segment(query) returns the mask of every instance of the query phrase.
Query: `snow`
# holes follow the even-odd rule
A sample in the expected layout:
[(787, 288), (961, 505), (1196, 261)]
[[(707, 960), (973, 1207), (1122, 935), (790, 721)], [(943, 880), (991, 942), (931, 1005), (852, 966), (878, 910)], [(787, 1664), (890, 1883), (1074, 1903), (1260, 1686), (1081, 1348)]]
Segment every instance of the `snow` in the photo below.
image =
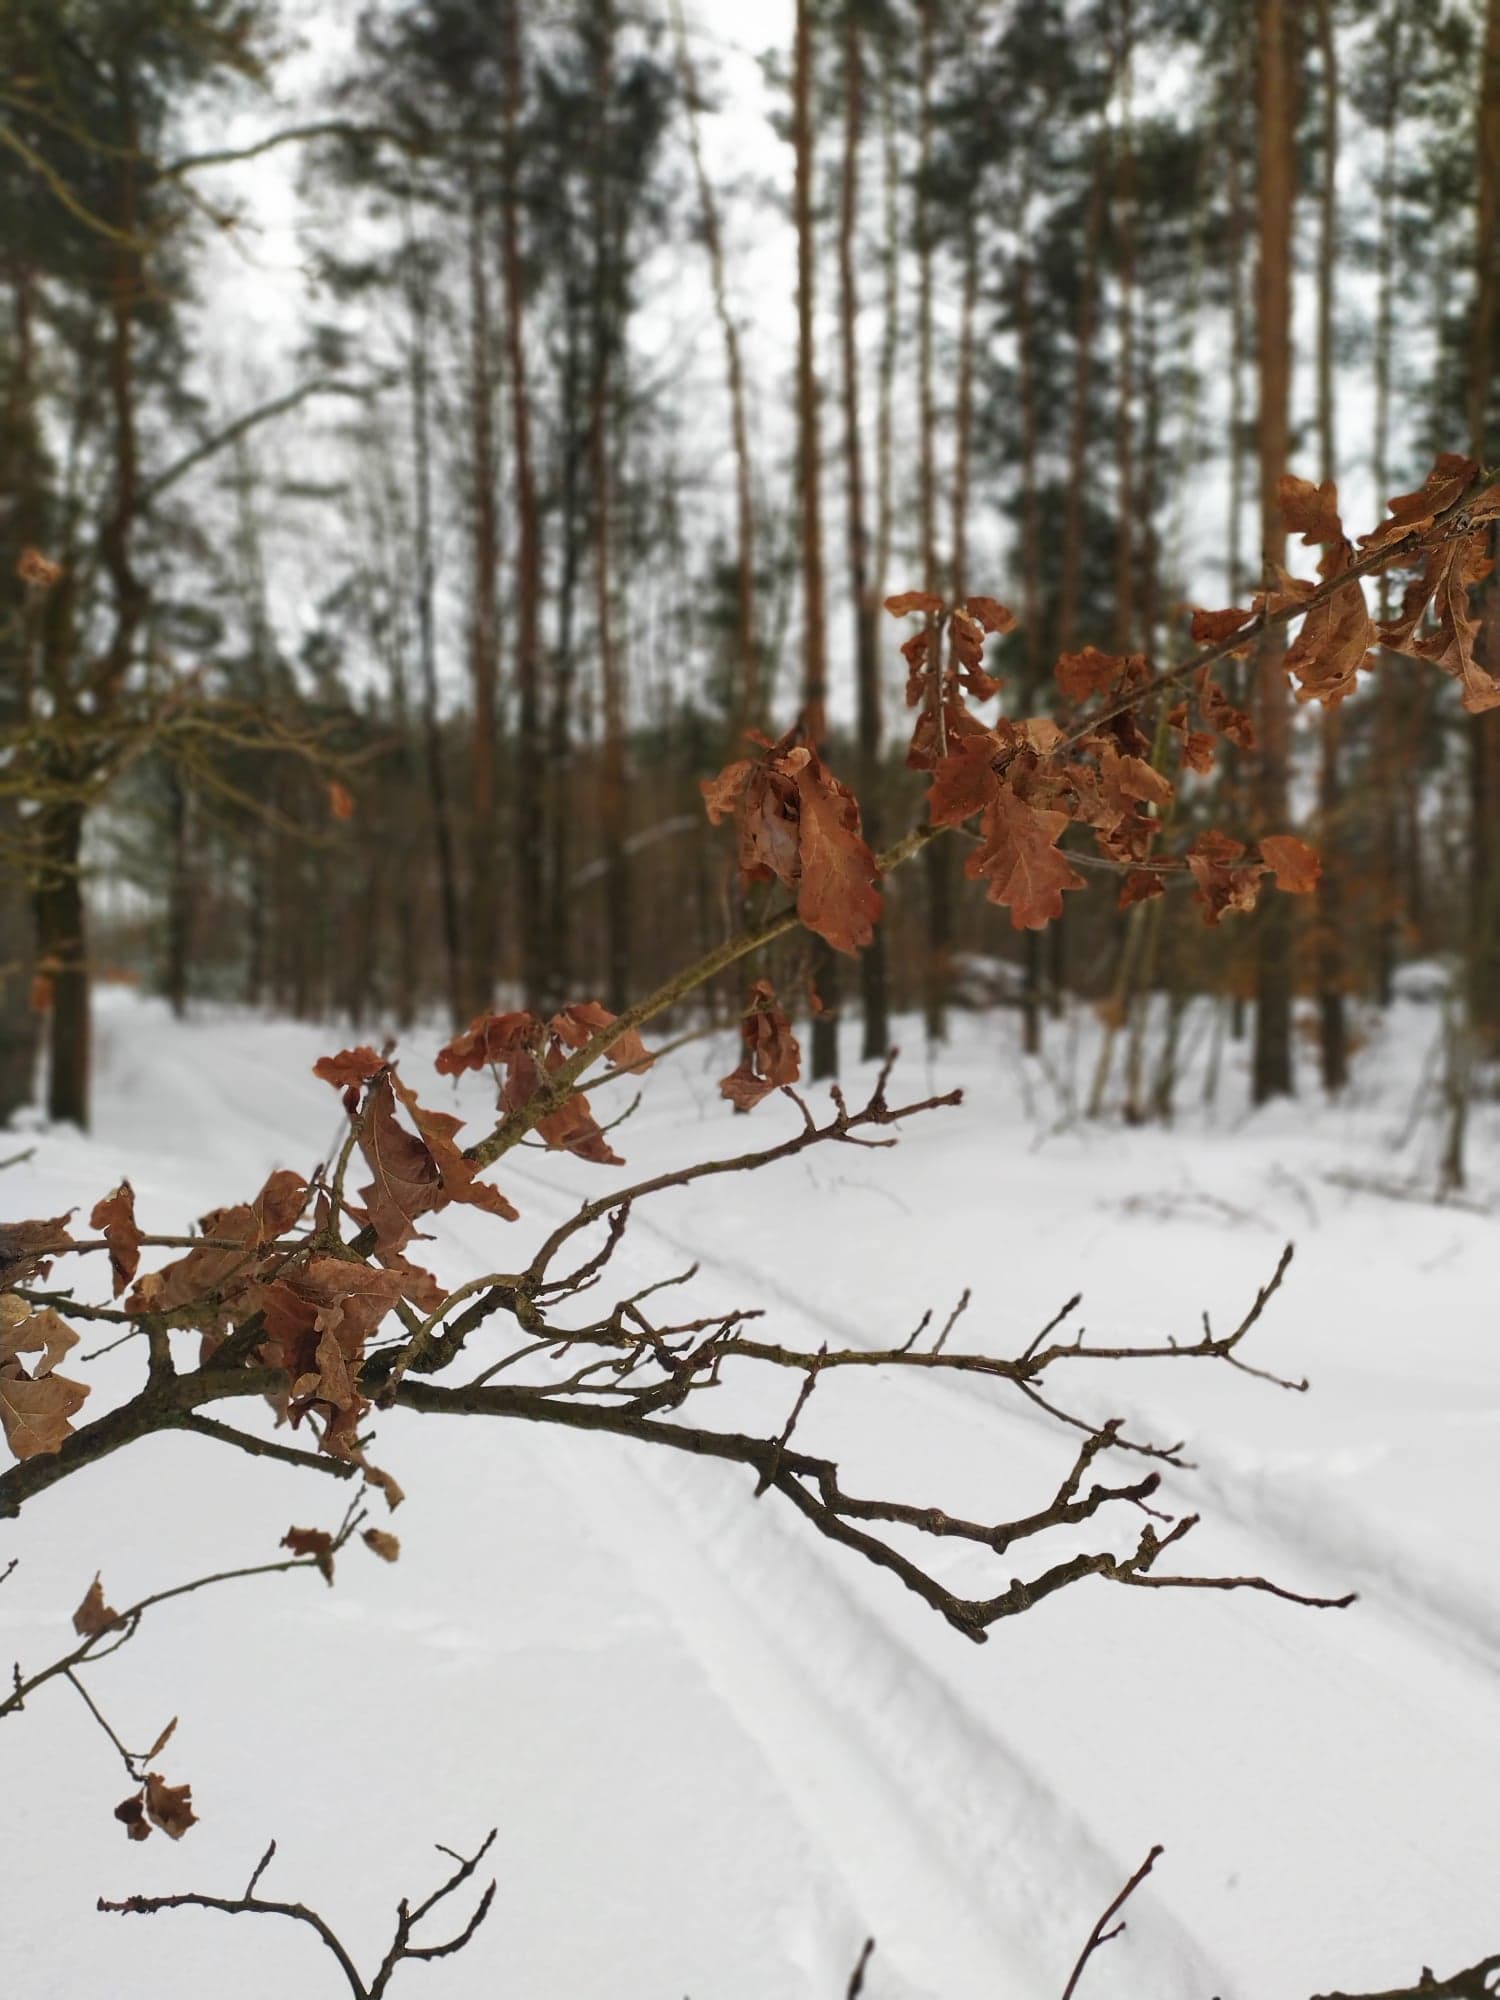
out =
[[(942, 1059), (900, 1064), (900, 1098), (963, 1082), (965, 1106), (909, 1122), (893, 1152), (820, 1149), (750, 1179), (711, 1181), (642, 1206), (617, 1263), (621, 1291), (701, 1262), (685, 1299), (767, 1309), (767, 1335), (791, 1343), (890, 1344), (973, 1288), (961, 1338), (1016, 1352), (1075, 1290), (1093, 1337), (1152, 1342), (1234, 1325), (1292, 1237), (1298, 1255), (1245, 1358), (1313, 1385), (1301, 1396), (1196, 1359), (1076, 1371), (1075, 1404), (1188, 1445), (1196, 1469), (1168, 1474), (1165, 1504), (1204, 1518), (1179, 1554), (1196, 1572), (1261, 1572), (1304, 1592), (1361, 1594), (1347, 1612), (1308, 1610), (1252, 1592), (1130, 1591), (1090, 1579), (971, 1646), (891, 1578), (828, 1544), (739, 1470), (521, 1425), (386, 1416), (377, 1453), (407, 1488), (395, 1568), (351, 1548), (330, 1591), (313, 1575), (240, 1582), (162, 1608), (89, 1685), (119, 1732), (140, 1744), (181, 1714), (163, 1769), (191, 1784), (201, 1826), (130, 1847), (110, 1811), (127, 1786), (110, 1746), (67, 1687), (51, 1684), (0, 1729), (11, 1836), (0, 1884), (6, 1996), (336, 1994), (341, 1978), (309, 1932), (188, 1911), (149, 1920), (94, 1915), (97, 1895), (240, 1890), (272, 1835), (279, 1851), (262, 1889), (319, 1907), (367, 1967), (383, 1952), (399, 1895), (424, 1892), (494, 1824), (495, 1913), (464, 1955), (398, 1975), (393, 1991), (530, 2000), (836, 2000), (869, 1933), (868, 2000), (1054, 2000), (1096, 1916), (1156, 1840), (1167, 1850), (1083, 1983), (1084, 2000), (1261, 2000), (1388, 1985), (1475, 1960), (1500, 1942), (1500, 1591), (1500, 1350), (1495, 1337), (1495, 1107), (1476, 1113), (1469, 1205), (1428, 1200), (1439, 1133), (1413, 1106), (1439, 1010), (1412, 998), (1370, 1034), (1347, 1102), (1244, 1111), (1243, 1051), (1231, 1044), (1216, 1110), (1190, 1080), (1174, 1131), (1072, 1119), (1067, 1078), (1089, 1079), (1093, 1030), (1051, 1034), (1050, 1081), (1022, 1063), (1015, 1013), (959, 1018)], [(0, 1211), (12, 1218), (91, 1204), (128, 1171), (144, 1226), (167, 1231), (329, 1151), (341, 1114), (309, 1066), (349, 1034), (223, 1012), (179, 1026), (143, 999), (110, 992), (101, 1008), (95, 1133), (36, 1132), (33, 1157), (0, 1173)], [(272, 1558), (287, 1525), (333, 1525), (344, 1489), (184, 1436), (133, 1446), (1, 1523), (0, 1652), (34, 1668), (66, 1649), (69, 1615), (98, 1568), (115, 1604), (202, 1571)], [(1050, 1498), (1072, 1449), (999, 1383), (858, 1374), (819, 1385), (798, 1440), (839, 1456), (849, 1486), (996, 1515)], [(524, 1220), (445, 1214), (431, 1261), (451, 1281), (509, 1265), (584, 1194), (792, 1129), (781, 1101), (736, 1121), (714, 1093), (725, 1050), (696, 1043), (662, 1067), (618, 1137), (625, 1174), (524, 1152), (497, 1174)], [(941, 1547), (944, 1579), (997, 1589), (1062, 1549), (999, 1558)], [(128, 1353), (93, 1364), (94, 1412), (132, 1379)], [(413, 1037), (404, 1070), (439, 1105), (429, 1035)], [(747, 1407), (769, 1435), (790, 1406), (786, 1379)], [(481, 1129), (484, 1084), (467, 1078), (458, 1105)]]

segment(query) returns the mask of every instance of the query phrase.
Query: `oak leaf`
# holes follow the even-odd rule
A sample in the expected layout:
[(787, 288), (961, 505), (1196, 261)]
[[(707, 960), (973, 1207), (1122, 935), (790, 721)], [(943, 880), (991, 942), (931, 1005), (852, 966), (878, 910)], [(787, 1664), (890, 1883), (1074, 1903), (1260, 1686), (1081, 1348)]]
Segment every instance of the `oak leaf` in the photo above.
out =
[(74, 1244), (74, 1239), (66, 1227), (74, 1211), (69, 1212), (49, 1220), (34, 1220), (8, 1224), (0, 1223), (0, 1286), (13, 1286), (38, 1273), (52, 1255)]
[(891, 616), (900, 617), (916, 613), (932, 616), (940, 616), (945, 608), (942, 598), (929, 592), (919, 591), (910, 591), (885, 597), (883, 607)]
[(133, 1191), (130, 1181), (124, 1180), (107, 1196), (94, 1205), (90, 1218), (91, 1226), (102, 1231), (107, 1243), (113, 1282), (113, 1295), (118, 1297), (134, 1278), (139, 1266), (142, 1237), (135, 1220)]
[(339, 1089), (357, 1088), (372, 1080), (386, 1065), (386, 1058), (366, 1044), (318, 1059), (313, 1067), (313, 1075)]
[(998, 789), (1000, 780), (994, 767), (1003, 747), (999, 735), (990, 730), (980, 734), (961, 737), (950, 745), (948, 755), (935, 765), (926, 802), (928, 821), (935, 826), (957, 825), (983, 809)]
[(387, 1563), (394, 1563), (400, 1558), (400, 1542), (398, 1537), (388, 1531), (375, 1528), (369, 1528), (363, 1531), (362, 1540), (377, 1556)]
[(330, 1586), (333, 1582), (333, 1536), (325, 1530), (291, 1527), (282, 1539), (281, 1546), (289, 1548), (296, 1558), (312, 1558)]
[(1301, 533), (1305, 546), (1333, 544), (1345, 538), (1339, 511), (1336, 484), (1328, 479), (1318, 485), (1292, 474), (1284, 474), (1277, 481), (1278, 506), (1289, 533)]
[(1118, 906), (1123, 910), (1137, 903), (1153, 899), (1165, 893), (1166, 883), (1158, 870), (1133, 870), (1124, 877), (1119, 893)]
[(191, 1806), (191, 1785), (170, 1786), (157, 1772), (147, 1774), (144, 1791), (144, 1802), (147, 1815), (152, 1822), (174, 1840), (180, 1839), (198, 1819)]
[(217, 1241), (192, 1250), (159, 1271), (141, 1274), (126, 1304), (130, 1311), (182, 1312), (207, 1333), (218, 1333), (224, 1320), (255, 1290), (264, 1258), (261, 1253), (297, 1222), (307, 1202), (308, 1186), (299, 1174), (285, 1168), (272, 1173), (253, 1201), (210, 1211), (199, 1219), (205, 1236)]
[[(1358, 671), (1366, 662), (1377, 637), (1359, 578), (1310, 609), (1285, 655), (1285, 669), (1298, 680), (1298, 701), (1318, 700), (1332, 707), (1355, 690)], [(1287, 474), (1278, 483), (1279, 505), (1290, 531), (1302, 533), (1305, 544), (1324, 545), (1318, 573), (1325, 583), (1334, 580), (1355, 563), (1355, 550), (1345, 535), (1337, 503), (1337, 489), (1331, 480), (1318, 485)], [(1276, 565), (1277, 583), (1255, 601), (1269, 610), (1285, 608), (1313, 594), (1314, 585), (1289, 576)]]
[(800, 1048), (769, 980), (760, 980), (754, 986), (740, 1027), (743, 1051), (738, 1067), (719, 1082), (720, 1093), (742, 1110), (749, 1111), (773, 1090), (798, 1082), (801, 1072)]
[(883, 906), (875, 857), (861, 835), (859, 809), (852, 793), (828, 772), (816, 754), (810, 751), (794, 770), (800, 806), (799, 835), (800, 878), (796, 908), (801, 922), (836, 949), (851, 954), (870, 942)]
[(1254, 727), (1249, 715), (1234, 706), (1223, 689), (1213, 680), (1206, 668), (1199, 671), (1197, 686), (1200, 715), (1207, 728), (1224, 737), (1239, 748), (1248, 751), (1255, 747)]
[(514, 1011), (501, 1014), (488, 1013), (477, 1017), (464, 1032), (454, 1036), (438, 1053), (434, 1065), (439, 1074), (452, 1075), (505, 1063), (515, 1051), (525, 1047), (536, 1039), (540, 1029), (538, 1018), (528, 1011)]
[(1190, 638), (1194, 645), (1217, 645), (1239, 633), (1250, 623), (1255, 614), (1250, 608), (1231, 607), (1221, 610), (1194, 609), (1190, 625)]
[(1461, 455), (1444, 453), (1438, 456), (1423, 486), (1410, 493), (1389, 500), (1390, 519), (1360, 540), (1368, 552), (1397, 544), (1425, 532), (1444, 513), (1459, 501), (1480, 470), (1477, 462)]
[(731, 763), (712, 778), (700, 780), (700, 787), (710, 822), (715, 825), (734, 815), (738, 808), (753, 767), (752, 760), (742, 759)]
[(1245, 863), (1242, 858), (1246, 852), (1244, 844), (1216, 830), (1199, 833), (1187, 851), (1187, 864), (1197, 886), (1197, 899), (1202, 907), (1204, 922), (1216, 927), (1225, 911), (1249, 912), (1255, 908), (1262, 869), (1259, 863)]
[(15, 1361), (20, 1354), (42, 1353), (44, 1359), (34, 1372), (38, 1376), (50, 1374), (59, 1362), (78, 1342), (78, 1334), (49, 1306), (31, 1311), (22, 1300), (8, 1293), (0, 1317), (0, 1364)]
[(75, 1632), (86, 1639), (98, 1637), (121, 1626), (124, 1621), (119, 1613), (106, 1603), (100, 1575), (97, 1573), (85, 1597), (73, 1614), (72, 1622)]
[[(587, 1045), (598, 1034), (614, 1025), (618, 1017), (596, 1000), (569, 1004), (554, 1015), (548, 1025), (552, 1033), (569, 1048), (575, 1051)], [(629, 1027), (604, 1051), (604, 1060), (617, 1069), (644, 1070), (652, 1065), (655, 1056), (648, 1052), (637, 1029)]]
[(76, 1415), (90, 1392), (88, 1386), (51, 1372), (31, 1377), (17, 1361), (0, 1365), (0, 1427), (12, 1452), (18, 1460), (55, 1453), (72, 1433), (71, 1418)]
[(1278, 887), (1285, 893), (1310, 894), (1316, 890), (1321, 873), (1321, 863), (1317, 852), (1296, 837), (1288, 835), (1263, 836), (1259, 843), (1261, 855), (1275, 874)]
[[(1380, 641), (1391, 650), (1431, 663), (1460, 683), (1462, 706), (1476, 715), (1500, 706), (1500, 680), (1478, 661), (1475, 651), (1482, 627), (1471, 608), (1471, 589), (1489, 575), (1492, 566), (1488, 553), (1489, 529), (1486, 524), (1473, 534), (1441, 546), (1430, 553), (1421, 575), (1405, 588), (1398, 617), (1379, 627)], [(1418, 629), (1429, 610), (1436, 622), (1433, 630), (1419, 633)]]
[(965, 599), (963, 608), (980, 622), (987, 634), (1005, 634), (1016, 628), (1018, 622), (1015, 614), (1007, 607), (990, 596), (970, 596)]
[(1068, 814), (1027, 805), (1010, 788), (1001, 788), (985, 809), (981, 822), (981, 845), (966, 861), (966, 874), (988, 881), (988, 899), (1010, 910), (1013, 929), (1040, 929), (1062, 913), (1062, 892), (1085, 886), (1056, 843), (1069, 823)]
[(1124, 683), (1128, 673), (1134, 669), (1139, 656), (1123, 656), (1108, 654), (1090, 644), (1077, 653), (1065, 653), (1059, 656), (1055, 669), (1056, 679), (1063, 694), (1073, 704), (1080, 705), (1097, 694), (1109, 694)]

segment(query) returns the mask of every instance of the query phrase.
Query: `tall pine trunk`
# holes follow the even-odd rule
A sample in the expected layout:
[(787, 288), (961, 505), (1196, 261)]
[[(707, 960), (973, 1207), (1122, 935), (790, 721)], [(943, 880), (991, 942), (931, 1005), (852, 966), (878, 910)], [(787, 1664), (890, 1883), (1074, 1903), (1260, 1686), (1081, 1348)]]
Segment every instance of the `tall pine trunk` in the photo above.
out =
[[(930, 187), (933, 79), (938, 0), (920, 0), (919, 127), (915, 212), (918, 269), (919, 483), (922, 589), (941, 596), (936, 540), (936, 421), (934, 375), (933, 275), (934, 254)], [(945, 1041), (947, 1032), (947, 1005), (953, 925), (950, 842), (932, 840), (922, 852), (927, 899), (927, 943), (923, 983), (925, 1030), (930, 1043)], [(938, 672), (934, 643), (930, 638), (934, 690)]]
[[(438, 894), (445, 995), (450, 1019), (456, 1028), (464, 1022), (462, 943), (455, 847), (440, 715), (436, 657), (435, 605), (436, 585), (432, 509), (429, 322), (425, 289), (426, 278), (411, 244), (412, 268), (408, 280), (410, 405), (415, 496), (416, 615), (418, 666), (421, 689), (423, 755), (438, 879)], [(263, 964), (264, 938), (260, 938), (251, 960)], [(255, 906), (259, 924), (261, 899), (257, 896)]]
[[(794, 212), (797, 244), (797, 292), (798, 328), (797, 413), (804, 632), (803, 677), (803, 724), (810, 742), (821, 749), (825, 742), (827, 681), (821, 503), (821, 450), (815, 346), (815, 251), (812, 186), (813, 152), (811, 117), (812, 73), (812, 0), (797, 0), (793, 73)], [(831, 947), (815, 938), (812, 975), (823, 1006), (814, 1015), (812, 1031), (812, 1072), (814, 1079), (835, 1076), (838, 1069), (836, 963)]]
[(524, 90), (520, 0), (503, 0), (501, 253), (511, 414), (514, 500), (517, 526), (515, 671), (517, 698), (517, 733), (514, 747), (513, 832), (522, 993), (527, 1005), (540, 1004), (546, 982), (543, 824), (545, 748), (540, 695), (539, 616), (542, 583), (540, 534), (531, 442), (529, 384), (525, 330), (526, 297), (521, 235), (521, 124)]
[(614, 614), (614, 360), (619, 313), (619, 275), (611, 202), (608, 140), (615, 29), (613, 0), (599, 0), (594, 28), (595, 151), (592, 196), (594, 243), (594, 370), (590, 457), (593, 494), (595, 617), (602, 706), (601, 820), (605, 899), (606, 997), (611, 1010), (622, 1012), (630, 1000), (631, 890), (629, 853), (624, 664)]
[[(877, 637), (877, 604), (872, 586), (860, 414), (856, 248), (860, 155), (863, 132), (863, 51), (858, 0), (845, 0), (843, 173), (840, 206), (838, 250), (848, 553), (856, 678), (859, 795), (866, 838), (877, 851), (881, 845), (880, 782), (881, 694)], [(863, 1059), (876, 1060), (885, 1056), (890, 1040), (885, 938), (880, 927), (861, 956)]]
[(678, 64), (686, 104), (688, 136), (715, 311), (724, 346), (735, 472), (736, 534), (737, 671), (732, 706), (734, 740), (737, 744), (743, 729), (761, 721), (760, 661), (756, 609), (754, 487), (743, 364), (738, 329), (730, 307), (718, 206), (704, 159), (698, 121), (699, 89), (680, 0), (671, 0)]
[[(1381, 143), (1376, 260), (1377, 294), (1374, 352), (1374, 424), (1373, 457), (1377, 505), (1383, 508), (1391, 492), (1390, 440), (1395, 307), (1397, 140), (1403, 53), (1401, 8), (1392, 0), (1382, 32), (1384, 58), (1381, 100)], [(1402, 898), (1400, 880), (1400, 819), (1396, 807), (1400, 759), (1400, 666), (1395, 656), (1382, 651), (1377, 657), (1375, 701), (1373, 796), (1376, 891), (1375, 982), (1379, 1006), (1388, 1008), (1393, 996)], [(1391, 615), (1389, 577), (1383, 572), (1377, 582), (1378, 617), (1383, 624)]]
[[(1349, 1076), (1345, 983), (1341, 742), (1342, 706), (1330, 704), (1321, 711), (1318, 814), (1322, 869), (1318, 906), (1318, 974), (1322, 1081), (1329, 1094), (1342, 1090)], [(1332, 0), (1317, 0), (1317, 29), (1322, 97), (1322, 153), (1319, 207), (1317, 354), (1317, 413), (1321, 480), (1336, 480), (1334, 361), (1337, 254), (1337, 168), (1339, 144), (1338, 92), (1339, 78)]]
[[(1500, 328), (1500, 61), (1500, 0), (1488, 0), (1476, 125), (1476, 219), (1474, 297), (1470, 334), (1468, 401), (1470, 455), (1484, 465), (1491, 461), (1491, 421), (1497, 378), (1497, 332)], [(1471, 783), (1472, 898), (1470, 912), (1469, 1012), (1477, 1048), (1488, 1056), (1500, 1051), (1500, 711), (1468, 719)], [(1500, 670), (1500, 584), (1492, 574), (1482, 598), (1482, 645), (1490, 672)], [(1500, 539), (1491, 528), (1492, 554)]]
[[(1278, 481), (1287, 469), (1289, 434), (1290, 326), (1290, 244), (1293, 191), (1292, 79), (1288, 57), (1288, 21), (1285, 0), (1258, 0), (1258, 290), (1259, 457), (1262, 557), (1266, 566), (1283, 561), (1287, 543), (1278, 500)], [(1258, 918), (1253, 1098), (1258, 1105), (1292, 1091), (1292, 941), (1289, 898), (1273, 894), (1265, 900)], [(1262, 633), (1256, 652), (1258, 763), (1255, 826), (1263, 835), (1286, 830), (1290, 727), (1284, 627)]]
[(472, 565), (469, 644), (472, 715), (470, 787), (471, 839), (468, 900), (465, 926), (467, 1007), (476, 1015), (489, 1009), (494, 997), (501, 869), (496, 822), (496, 759), (498, 747), (498, 534), (493, 406), (493, 351), (483, 207), (477, 192), (471, 194), (467, 244), (470, 324), (471, 532)]

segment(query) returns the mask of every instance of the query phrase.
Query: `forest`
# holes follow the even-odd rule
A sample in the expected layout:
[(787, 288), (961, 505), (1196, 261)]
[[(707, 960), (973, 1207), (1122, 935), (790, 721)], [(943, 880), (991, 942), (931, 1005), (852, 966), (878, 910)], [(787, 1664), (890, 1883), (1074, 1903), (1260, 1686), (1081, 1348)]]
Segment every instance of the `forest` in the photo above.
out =
[(1484, 2000), (1500, 1991), (1499, 1774), (1495, 1288), (1500, 1126), (1500, 0), (0, 0), (0, 1651), (0, 1762), (22, 1852), (0, 1875), (0, 1937), (17, 1995), (287, 1991), (886, 2000)]

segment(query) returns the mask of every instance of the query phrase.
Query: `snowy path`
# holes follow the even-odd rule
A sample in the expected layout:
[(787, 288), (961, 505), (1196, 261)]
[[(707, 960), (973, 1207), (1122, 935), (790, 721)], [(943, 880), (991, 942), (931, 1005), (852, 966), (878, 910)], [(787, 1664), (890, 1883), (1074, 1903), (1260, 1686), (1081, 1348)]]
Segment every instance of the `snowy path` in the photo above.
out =
[[(1202, 1512), (1193, 1567), (1264, 1571), (1300, 1587), (1363, 1593), (1349, 1613), (1312, 1613), (1256, 1596), (1078, 1588), (970, 1647), (885, 1576), (869, 1575), (732, 1471), (522, 1427), (388, 1423), (383, 1453), (408, 1488), (399, 1567), (347, 1558), (335, 1591), (275, 1578), (166, 1615), (96, 1680), (127, 1733), (145, 1739), (180, 1709), (172, 1773), (191, 1778), (203, 1823), (181, 1847), (126, 1848), (113, 1821), (108, 1745), (59, 1693), (0, 1735), (0, 1783), (23, 1807), (25, 1836), (0, 1873), (6, 1995), (331, 1993), (314, 1945), (264, 1927), (250, 1940), (209, 1916), (113, 1925), (91, 1913), (95, 1893), (237, 1885), (273, 1833), (281, 1890), (320, 1904), (365, 1955), (379, 1954), (394, 1896), (424, 1880), (431, 1841), (462, 1844), (498, 1820), (499, 1907), (479, 1947), (427, 1976), (433, 1993), (527, 2000), (838, 2000), (863, 1935), (877, 1934), (869, 2000), (1053, 2000), (1093, 1918), (1153, 1840), (1168, 1851), (1085, 1989), (1092, 2000), (1300, 2000), (1326, 1985), (1377, 1985), (1481, 1955), (1500, 1935), (1500, 1369), (1496, 1221), (1330, 1187), (1326, 1168), (1381, 1172), (1426, 1021), (1415, 1019), (1379, 1058), (1383, 1099), (1312, 1119), (1290, 1107), (1235, 1130), (1065, 1132), (1040, 1145), (1018, 1102), (1008, 1024), (971, 1029), (954, 1067), (974, 1087), (964, 1111), (912, 1126), (896, 1154), (814, 1155), (763, 1177), (668, 1196), (634, 1224), (619, 1275), (640, 1283), (702, 1260), (695, 1297), (768, 1309), (778, 1338), (884, 1342), (973, 1285), (968, 1337), (1020, 1345), (1076, 1289), (1098, 1333), (1193, 1336), (1202, 1307), (1237, 1318), (1288, 1234), (1300, 1245), (1291, 1280), (1257, 1337), (1263, 1363), (1314, 1379), (1306, 1398), (1187, 1362), (1077, 1386), (1094, 1407), (1191, 1441), (1200, 1470), (1172, 1478), (1173, 1502)], [(167, 1228), (327, 1149), (337, 1101), (307, 1073), (329, 1032), (233, 1020), (169, 1030), (154, 1009), (115, 999), (101, 1021), (102, 1102), (93, 1139), (51, 1133), (0, 1185), (5, 1213), (53, 1213), (132, 1174), (142, 1215)], [(323, 1520), (331, 1497), (283, 1468), (236, 1461), (206, 1493), (193, 1476), (209, 1446), (177, 1438), (140, 1449), (41, 1501), (0, 1545), (24, 1560), (0, 1599), (0, 1650), (44, 1658), (97, 1566), (117, 1601), (204, 1566), (259, 1559), (288, 1523)], [(1056, 1440), (987, 1384), (869, 1381), (815, 1397), (802, 1435), (842, 1456), (851, 1481), (969, 1508), (1034, 1500), (1061, 1470)], [(595, 1170), (526, 1154), (500, 1176), (525, 1216), (515, 1232), (467, 1214), (443, 1228), (438, 1268), (455, 1279), (512, 1261), (522, 1242), (609, 1182)], [(710, 1062), (692, 1050), (652, 1084), (622, 1140), (631, 1178), (726, 1137)]]

